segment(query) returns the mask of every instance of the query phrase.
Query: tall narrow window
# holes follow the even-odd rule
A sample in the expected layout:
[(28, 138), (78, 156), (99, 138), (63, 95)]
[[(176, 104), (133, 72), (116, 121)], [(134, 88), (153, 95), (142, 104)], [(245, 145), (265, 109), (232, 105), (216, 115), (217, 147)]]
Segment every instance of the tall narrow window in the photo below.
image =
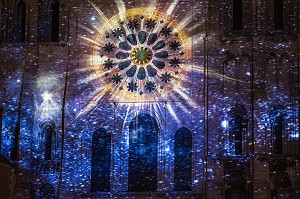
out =
[(43, 184), (40, 189), (40, 194), (41, 198), (50, 199), (55, 199), (55, 191), (53, 186), (47, 183), (45, 184)]
[(242, 30), (243, 28), (243, 11), (242, 0), (233, 0), (233, 12), (232, 10), (233, 18), (233, 30)]
[(272, 192), (272, 198), (294, 198), (293, 196), (293, 192), (291, 184), (291, 181), (289, 177), (285, 175), (279, 175), (275, 178), (274, 185), (274, 190)]
[(41, 42), (46, 42), (50, 41), (49, 36), (49, 17), (48, 4), (42, 0), (39, 0), (38, 7), (38, 41)]
[(283, 29), (283, 0), (274, 0), (274, 29)]
[(26, 5), (24, 1), (22, 0), (18, 2), (17, 9), (17, 28), (16, 41), (19, 42), (25, 42), (25, 31), (26, 15)]
[(106, 129), (102, 128), (101, 128), (94, 132), (92, 140), (92, 158), (91, 179), (91, 191), (101, 191), (106, 192), (110, 191), (110, 184), (111, 162), (111, 135)]
[(186, 128), (182, 128), (178, 129), (175, 134), (175, 160), (174, 175), (174, 190), (177, 191), (191, 191), (192, 171), (192, 135), (190, 131)]
[(273, 149), (275, 154), (282, 154), (283, 152), (283, 138), (282, 140), (283, 135), (284, 119), (283, 115), (280, 113), (275, 115), (274, 115), (272, 119), (271, 130), (271, 132), (273, 136)]
[(231, 131), (233, 138), (233, 143), (234, 147), (235, 155), (242, 155), (242, 146), (243, 128), (243, 120), (241, 116), (240, 115), (236, 115), (229, 121), (229, 125), (231, 129)]
[(242, 105), (238, 104), (230, 110), (229, 115), (230, 120), (229, 120), (228, 124), (230, 136), (230, 140), (232, 141), (233, 149), (233, 154), (236, 155), (242, 155), (243, 153), (243, 138), (245, 135), (247, 127), (248, 121), (247, 116), (247, 112), (245, 108)]
[(51, 160), (52, 156), (52, 140), (53, 130), (51, 126), (47, 126), (44, 130), (45, 141), (45, 145), (44, 156), (45, 160)]
[(51, 42), (58, 42), (59, 40), (59, 16), (60, 4), (58, 0), (53, 0), (51, 6), (52, 15), (51, 32)]
[(157, 188), (157, 141), (158, 127), (156, 122), (154, 118), (147, 114), (140, 114), (134, 118), (131, 122), (129, 126), (129, 170), (128, 191), (155, 191)]
[(246, 187), (246, 183), (245, 179), (240, 176), (237, 176), (237, 175), (230, 178), (229, 177), (228, 183), (228, 187), (225, 192), (225, 199), (233, 199), (231, 198), (246, 199), (247, 197), (247, 193), (245, 187)]

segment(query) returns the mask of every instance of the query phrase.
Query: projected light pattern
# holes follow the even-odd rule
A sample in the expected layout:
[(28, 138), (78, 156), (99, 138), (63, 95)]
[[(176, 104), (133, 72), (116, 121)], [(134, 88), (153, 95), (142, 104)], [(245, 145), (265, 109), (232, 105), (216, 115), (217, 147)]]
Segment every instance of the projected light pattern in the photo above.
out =
[[(65, 21), (61, 26), (60, 37), (69, 32), (67, 43), (34, 43), (27, 46), (1, 48), (0, 64), (13, 63), (0, 73), (1, 105), (5, 109), (3, 123), (2, 154), (11, 158), (14, 150), (14, 140), (20, 113), (20, 168), (35, 189), (34, 196), (49, 198), (61, 194), (59, 198), (103, 198), (107, 197), (126, 198), (150, 197), (179, 198), (199, 198), (206, 194), (207, 198), (234, 194), (240, 182), (247, 191), (253, 186), (253, 193), (259, 193), (272, 187), (272, 179), (277, 179), (276, 173), (285, 171), (294, 182), (300, 172), (293, 170), (299, 162), (291, 156), (299, 154), (299, 115), (297, 73), (296, 54), (288, 55), (280, 51), (290, 51), (291, 42), (279, 42), (275, 45), (245, 38), (242, 34), (238, 36), (241, 41), (229, 40), (222, 36), (224, 22), (218, 13), (209, 13), (209, 9), (218, 10), (212, 2), (180, 0), (168, 1), (97, 1), (87, 0), (71, 9), (68, 23), (65, 10), (68, 5), (59, 5), (60, 19)], [(270, 166), (273, 157), (286, 159), (288, 167), (276, 170), (277, 166)], [(39, 16), (39, 35), (42, 28), (49, 26), (49, 20)], [(20, 74), (9, 70), (20, 70), (24, 59), (26, 68), (24, 81)], [(252, 167), (266, 176), (252, 176)], [(270, 183), (254, 185), (252, 179)], [(64, 108), (64, 88), (66, 92), (66, 103)], [(47, 8), (46, 4), (40, 3), (38, 7)], [(60, 160), (63, 147), (64, 160)], [(25, 85), (21, 92), (21, 82)], [(256, 188), (264, 185), (266, 189)], [(287, 160), (285, 154), (291, 154)], [(37, 17), (33, 13), (30, 18)]]

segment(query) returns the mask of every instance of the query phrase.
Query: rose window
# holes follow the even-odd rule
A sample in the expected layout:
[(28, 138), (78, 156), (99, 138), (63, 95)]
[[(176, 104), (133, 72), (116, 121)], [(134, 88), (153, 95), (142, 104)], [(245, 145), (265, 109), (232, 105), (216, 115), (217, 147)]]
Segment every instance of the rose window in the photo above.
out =
[(170, 23), (168, 19), (162, 16), (152, 15), (138, 15), (132, 12), (134, 14), (128, 15), (126, 19), (121, 20), (116, 17), (110, 23), (111, 27), (106, 29), (99, 33), (96, 41), (102, 45), (93, 53), (97, 53), (100, 58), (100, 64), (97, 63), (97, 70), (101, 76), (101, 80), (105, 85), (109, 85), (111, 92), (119, 96), (136, 95), (144, 97), (149, 96), (154, 96), (158, 97), (165, 93), (170, 93), (175, 86), (180, 84), (182, 80), (181, 75), (185, 74), (183, 69), (186, 62), (185, 51), (185, 46), (181, 31), (177, 29), (175, 25)]

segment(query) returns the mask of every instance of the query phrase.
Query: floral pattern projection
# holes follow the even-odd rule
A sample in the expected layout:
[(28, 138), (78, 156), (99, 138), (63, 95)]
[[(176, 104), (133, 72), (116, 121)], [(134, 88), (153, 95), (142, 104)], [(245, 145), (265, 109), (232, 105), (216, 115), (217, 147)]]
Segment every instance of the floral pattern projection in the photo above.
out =
[(160, 9), (149, 9), (142, 7), (136, 8), (127, 9), (122, 13), (118, 13), (106, 21), (99, 29), (99, 33), (94, 41), (92, 63), (97, 76), (106, 89), (105, 91), (112, 93), (111, 99), (121, 101), (166, 100), (168, 94), (180, 88), (190, 69), (191, 51), (191, 43), (187, 33), (185, 32), (183, 27), (180, 27), (177, 21), (166, 15)]

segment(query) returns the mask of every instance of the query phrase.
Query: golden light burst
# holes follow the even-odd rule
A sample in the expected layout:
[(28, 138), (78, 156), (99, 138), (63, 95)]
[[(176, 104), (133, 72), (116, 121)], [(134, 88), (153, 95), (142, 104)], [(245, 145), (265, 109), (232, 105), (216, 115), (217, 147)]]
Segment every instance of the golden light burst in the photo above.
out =
[[(132, 104), (140, 107), (145, 103), (152, 103), (153, 110), (161, 113), (161, 102), (186, 100), (192, 106), (198, 106), (196, 102), (192, 98), (190, 91), (184, 86), (193, 84), (189, 73), (198, 73), (200, 79), (203, 74), (203, 66), (194, 65), (192, 60), (193, 56), (193, 46), (197, 43), (202, 43), (201, 34), (197, 32), (190, 35), (189, 32), (194, 32), (193, 26), (199, 28), (199, 22), (195, 24), (193, 18), (196, 13), (190, 14), (183, 14), (181, 18), (174, 17), (176, 14), (182, 12), (175, 7), (180, 4), (180, 0), (174, 0), (168, 7), (162, 8), (157, 1), (153, 1), (148, 5), (128, 9), (126, 7), (127, 3), (121, 0), (116, 0), (117, 13), (110, 17), (106, 16), (104, 12), (92, 1), (88, 0), (99, 16), (99, 20), (93, 22), (93, 28), (82, 25), (78, 26), (92, 34), (88, 35), (78, 36), (86, 43), (85, 46), (91, 48), (92, 52), (86, 60), (85, 71), (95, 74), (80, 80), (80, 84), (88, 84), (92, 82), (99, 81), (98, 87), (94, 88), (95, 90), (86, 95), (88, 102), (86, 106), (79, 112), (74, 120), (82, 115), (94, 109), (100, 102), (104, 100), (118, 103), (128, 107)], [(149, 40), (149, 34), (155, 34), (162, 38), (157, 40), (152, 45), (146, 45), (147, 41), (141, 45), (141, 39), (137, 37), (138, 43), (136, 44), (128, 39), (128, 35), (137, 35), (138, 31), (147, 33), (145, 40)], [(138, 92), (128, 91), (149, 86), (149, 82), (154, 82), (161, 86), (155, 88), (157, 92), (149, 92), (145, 94), (145, 89)], [(235, 79), (227, 77), (209, 69), (209, 75), (215, 78), (222, 79), (226, 81), (240, 81)], [(121, 55), (117, 57), (115, 52), (106, 47), (106, 52), (102, 51), (106, 46), (111, 44), (114, 48), (120, 48), (120, 43), (129, 43), (129, 45), (118, 51)], [(176, 112), (170, 103), (165, 106), (165, 110), (178, 122), (180, 122)], [(168, 52), (168, 56), (164, 53), (153, 50), (153, 46), (159, 41), (163, 41), (166, 45), (159, 50)], [(135, 19), (137, 19), (140, 26), (138, 30), (129, 27), (129, 22)], [(159, 65), (153, 66), (152, 62), (155, 57), (163, 57), (156, 60), (164, 60), (165, 66)], [(174, 50), (170, 50), (170, 46), (173, 41), (178, 41), (180, 48)], [(163, 28), (171, 30), (170, 37), (162, 37)], [(123, 70), (121, 63), (132, 60), (132, 64)], [(150, 20), (155, 21), (155, 26), (147, 29), (146, 24)], [(150, 67), (146, 68), (150, 63), (156, 72), (152, 72), (150, 76)], [(135, 64), (138, 66), (135, 71), (129, 68)], [(184, 112), (188, 112), (181, 103), (180, 107)], [(177, 68), (175, 58), (179, 58), (179, 63)], [(134, 83), (136, 87), (128, 87)], [(145, 70), (145, 72), (139, 72), (139, 70)], [(175, 64), (171, 65), (172, 60)], [(127, 109), (128, 114), (131, 111)]]

